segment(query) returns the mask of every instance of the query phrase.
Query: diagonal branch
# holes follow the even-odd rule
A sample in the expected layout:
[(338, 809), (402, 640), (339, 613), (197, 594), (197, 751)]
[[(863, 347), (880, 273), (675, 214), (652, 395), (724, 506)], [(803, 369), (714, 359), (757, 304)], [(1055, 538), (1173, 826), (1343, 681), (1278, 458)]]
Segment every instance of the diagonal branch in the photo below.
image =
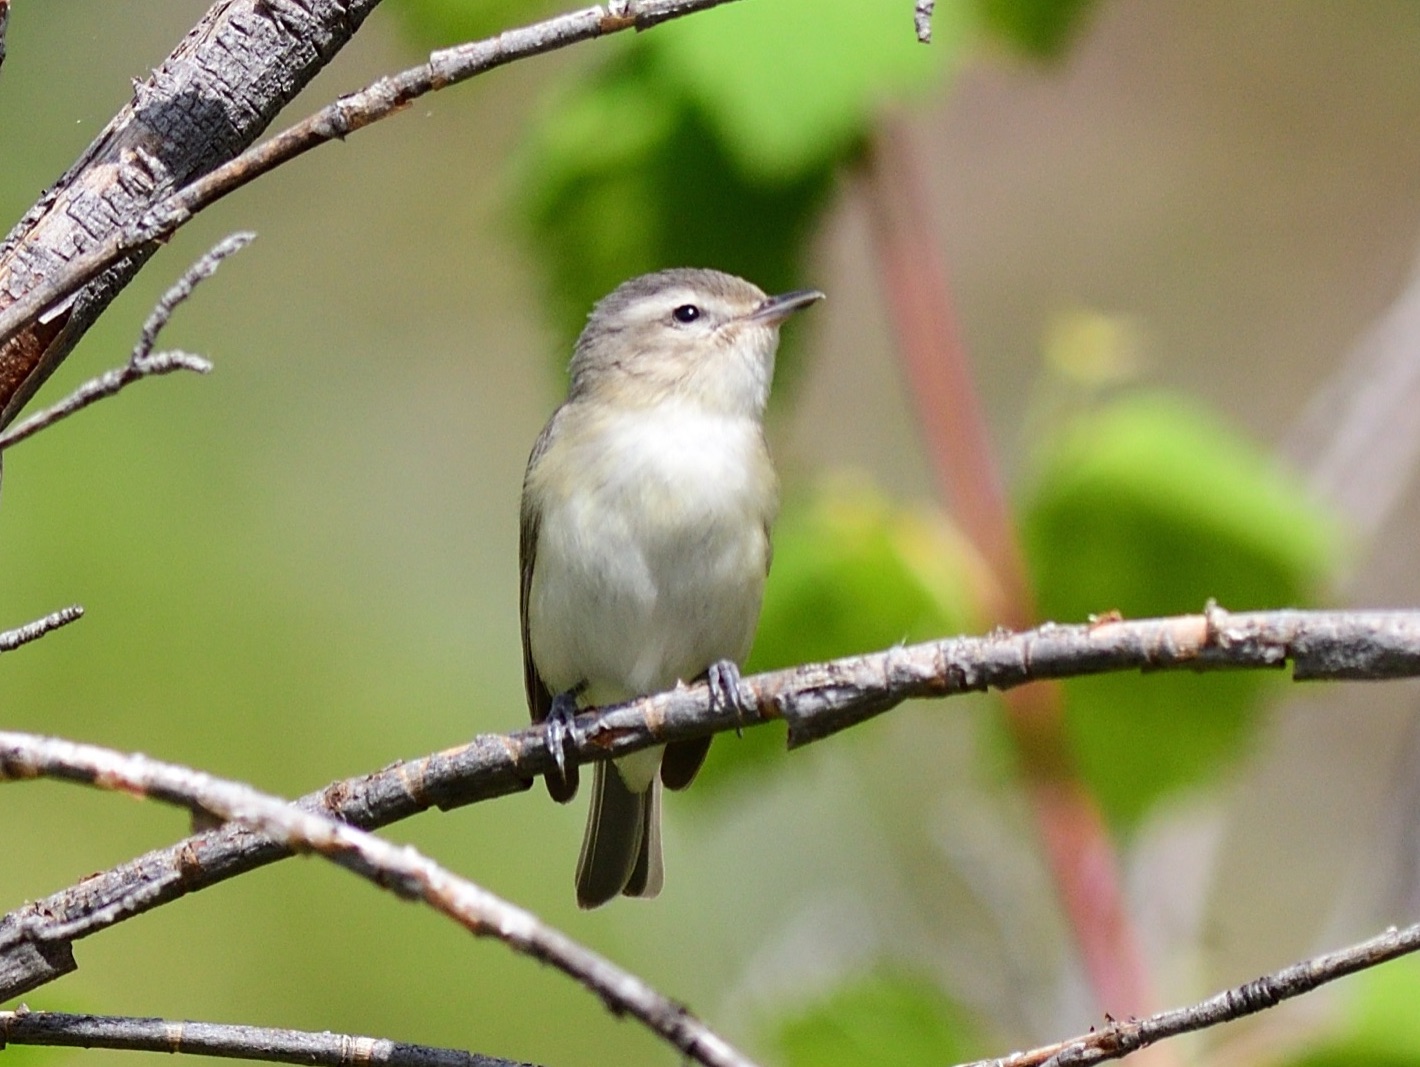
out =
[(0, 1051), (11, 1045), (94, 1048), (186, 1054), (324, 1067), (351, 1067), (356, 1064), (371, 1067), (529, 1067), (533, 1065), (457, 1050), (344, 1034), (160, 1019), (21, 1010), (0, 1012)]
[(1102, 1028), (1061, 1042), (991, 1060), (976, 1061), (963, 1067), (1079, 1067), (1126, 1056), (1164, 1039), (1200, 1030), (1254, 1014), (1348, 975), (1420, 950), (1420, 923), (1398, 930), (1394, 927), (1377, 936), (1344, 949), (1314, 957), (1217, 994), (1194, 1006), (1163, 1011), (1144, 1019), (1111, 1020)]
[[(1049, 624), (1023, 633), (953, 638), (753, 676), (741, 682), (742, 713), (711, 700), (703, 683), (579, 715), (565, 745), (566, 760), (575, 766), (671, 741), (745, 728), (779, 718), (788, 722), (790, 747), (810, 743), (884, 712), (907, 699), (1011, 688), (1028, 682), (1125, 670), (1282, 669), (1290, 659), (1297, 679), (1374, 680), (1420, 676), (1420, 611), (1229, 613), (1211, 605), (1203, 614), (1137, 621), (1108, 621), (1072, 626)], [(242, 826), (226, 826), (156, 850), (0, 918), (0, 1001), (19, 996), (75, 969), (72, 943), (148, 910), (290, 855), (282, 844)], [(301, 799), (295, 806), (369, 829), (393, 823), (435, 806), (445, 810), (527, 789), (533, 778), (556, 767), (539, 726), (478, 738), (466, 745), (396, 764), (366, 776), (340, 781)]]
[(143, 379), (184, 370), (199, 374), (208, 374), (213, 366), (203, 357), (180, 351), (172, 351), (131, 360), (84, 383), (68, 396), (50, 407), (40, 411), (0, 434), (0, 452), (11, 447), (98, 401), (115, 395), (127, 386)]
[(214, 275), (224, 260), (244, 249), (257, 237), (252, 231), (237, 231), (222, 239), (195, 261), (161, 297), (145, 321), (129, 362), (136, 362), (150, 356), (158, 336), (168, 323), (176, 309), (192, 296), (197, 286)]
[(553, 966), (599, 996), (611, 1011), (636, 1018), (686, 1056), (708, 1067), (754, 1067), (745, 1057), (678, 1004), (656, 992), (645, 982), (546, 924), (531, 913), (446, 870), (409, 846), (397, 846), (338, 820), (300, 808), (245, 785), (172, 764), (89, 745), (0, 730), (0, 779), (48, 778), (77, 782), (185, 807), (197, 814), (245, 824), (292, 851), (313, 852), (404, 898), (420, 900), (478, 937), (494, 937), (519, 953)]
[[(86, 285), (130, 256), (151, 254), (156, 242), (172, 234), (201, 210), (263, 174), (321, 144), (346, 137), (365, 126), (405, 109), (416, 98), (511, 62), (623, 30), (638, 30), (726, 3), (731, 0), (609, 0), (604, 4), (565, 14), (489, 38), (432, 53), (426, 63), (382, 79), (321, 109), (311, 116), (166, 195), (162, 195), (106, 231), (101, 240), (83, 239), (78, 253), (44, 273), (0, 314), (0, 413), (14, 417), (13, 395), (28, 395), (31, 370), (6, 368), (8, 346), (47, 312), (46, 319), (66, 316), (67, 303)], [(364, 13), (379, 0), (361, 0)], [(49, 374), (56, 360), (51, 358), (42, 369)], [(0, 258), (0, 281), (4, 280), (4, 262)]]
[(81, 618), (84, 612), (82, 606), (76, 604), (58, 610), (44, 617), (12, 630), (0, 632), (0, 652), (12, 651), (49, 633)]
[[(69, 267), (68, 262), (133, 224), (158, 201), (247, 148), (274, 118), (349, 41), (380, 0), (301, 0), (300, 4), (262, 0), (217, 0), (149, 78), (135, 84), (132, 100), (117, 112), (64, 176), (31, 207), (0, 245), (0, 305), (8, 306)], [(49, 314), (29, 316), (24, 331), (0, 348), (0, 427), (8, 425), (150, 255), (155, 246), (145, 245), (129, 254), (84, 289), (80, 298), (50, 308)]]

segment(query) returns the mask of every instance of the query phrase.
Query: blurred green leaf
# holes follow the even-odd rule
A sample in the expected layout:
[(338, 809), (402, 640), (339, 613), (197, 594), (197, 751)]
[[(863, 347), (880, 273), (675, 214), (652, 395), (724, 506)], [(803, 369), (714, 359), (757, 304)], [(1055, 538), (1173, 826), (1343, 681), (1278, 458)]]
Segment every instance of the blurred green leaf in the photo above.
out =
[(769, 1042), (785, 1067), (856, 1067), (871, 1063), (939, 1065), (963, 1062), (984, 1055), (984, 1044), (964, 1012), (947, 998), (930, 979), (897, 973), (878, 973), (844, 984), (820, 1001), (777, 1022)]
[[(1234, 610), (1297, 606), (1309, 602), (1326, 577), (1337, 547), (1334, 527), (1309, 504), (1300, 485), (1267, 456), (1213, 418), (1171, 396), (1130, 397), (1079, 420), (1047, 447), (1025, 502), (1021, 527), (1043, 617), (1071, 622), (1112, 610), (1136, 617), (1200, 611), (1209, 597)], [(1207, 777), (1235, 756), (1257, 720), (1263, 675), (1235, 674), (1100, 677), (1067, 684), (1068, 723), (1082, 768), (1115, 823), (1128, 827), (1160, 796)]]
[(1026, 54), (1044, 58), (1053, 58), (1061, 54), (1083, 25), (1096, 0), (975, 0), (975, 6), (984, 25), (996, 35)]
[(844, 476), (826, 481), (811, 494), (789, 501), (775, 531), (775, 555), (749, 669), (768, 670), (880, 649), (898, 642), (919, 640), (965, 629), (973, 616), (973, 558), (966, 544), (938, 513), (927, 509), (893, 505), (863, 478)]
[(701, 109), (732, 158), (759, 181), (786, 182), (840, 162), (865, 136), (884, 105), (931, 86), (959, 49), (971, 9), (959, 0), (943, 0), (936, 9), (933, 44), (925, 48), (912, 33), (910, 5), (894, 12), (890, 5), (849, 0), (777, 0), (733, 5), (668, 25), (646, 40), (647, 47), (668, 83), (674, 83)]
[(559, 319), (570, 335), (578, 331), (593, 303), (628, 277), (670, 265), (711, 266), (744, 276), (770, 292), (795, 288), (804, 246), (831, 188), (831, 173), (825, 168), (786, 183), (767, 184), (751, 181), (734, 165), (702, 116), (674, 86), (666, 85), (653, 69), (643, 48), (628, 49), (553, 103), (516, 169), (515, 194), (552, 288)]
[[(980, 570), (973, 553), (939, 513), (926, 508), (895, 506), (861, 478), (843, 476), (826, 482), (812, 493), (788, 502), (774, 532), (775, 552), (754, 647), (746, 668), (748, 674), (885, 648), (899, 642), (921, 640), (967, 629), (974, 623)], [(712, 788), (745, 768), (780, 758), (783, 750), (783, 733), (756, 729), (734, 743), (717, 743), (700, 781), (694, 795), (708, 797)]]
[[(777, 0), (730, 5), (657, 27), (647, 34), (605, 42), (606, 62), (568, 84), (551, 102), (514, 170), (510, 190), (549, 280), (560, 323), (575, 334), (592, 303), (629, 276), (674, 265), (710, 266), (743, 275), (771, 293), (805, 284), (799, 268), (840, 166), (857, 154), (882, 106), (928, 84), (955, 56), (969, 9), (963, 0), (945, 3), (939, 13), (937, 42), (925, 49), (912, 37), (910, 16), (856, 0)], [(788, 348), (783, 365), (792, 377), (793, 352)]]
[(430, 48), (446, 46), (492, 35), (503, 30), (547, 17), (568, 7), (564, 0), (389, 0), (385, 7), (403, 19), (408, 29), (421, 43)]

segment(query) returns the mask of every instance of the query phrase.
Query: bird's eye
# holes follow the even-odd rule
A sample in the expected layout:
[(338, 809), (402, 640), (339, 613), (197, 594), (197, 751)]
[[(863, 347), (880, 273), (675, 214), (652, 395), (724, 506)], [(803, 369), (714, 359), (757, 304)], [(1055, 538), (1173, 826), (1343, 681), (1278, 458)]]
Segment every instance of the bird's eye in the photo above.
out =
[(685, 304), (677, 307), (673, 310), (672, 315), (676, 322), (683, 324), (689, 324), (695, 321), (701, 317), (702, 311), (697, 305), (691, 304)]

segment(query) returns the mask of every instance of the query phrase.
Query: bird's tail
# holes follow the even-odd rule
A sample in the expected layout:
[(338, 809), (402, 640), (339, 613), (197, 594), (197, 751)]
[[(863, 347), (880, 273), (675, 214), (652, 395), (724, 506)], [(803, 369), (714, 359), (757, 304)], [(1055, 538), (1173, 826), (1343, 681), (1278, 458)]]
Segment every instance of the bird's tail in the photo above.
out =
[(630, 790), (611, 762), (596, 763), (589, 816), (576, 873), (576, 890), (579, 907), (593, 908), (605, 903), (621, 893), (631, 896), (654, 897), (664, 884), (660, 830), (661, 782), (654, 778), (643, 792)]

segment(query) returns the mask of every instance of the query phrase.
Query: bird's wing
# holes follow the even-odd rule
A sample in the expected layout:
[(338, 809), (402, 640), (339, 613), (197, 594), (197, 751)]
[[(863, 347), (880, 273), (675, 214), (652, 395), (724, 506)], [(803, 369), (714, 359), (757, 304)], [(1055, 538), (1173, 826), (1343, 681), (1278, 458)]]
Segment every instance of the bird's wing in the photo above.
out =
[[(529, 502), (525, 477), (520, 518), (520, 621), (525, 689), (531, 720), (535, 723), (544, 721), (550, 712), (555, 696), (539, 674), (531, 652), (528, 614), (532, 577), (535, 568), (540, 516)], [(566, 802), (575, 795), (579, 783), (576, 767), (570, 767), (564, 779), (550, 773), (545, 779), (549, 793), (559, 802)], [(528, 462), (528, 472), (532, 470), (549, 445), (561, 408), (549, 421), (534, 445)]]

